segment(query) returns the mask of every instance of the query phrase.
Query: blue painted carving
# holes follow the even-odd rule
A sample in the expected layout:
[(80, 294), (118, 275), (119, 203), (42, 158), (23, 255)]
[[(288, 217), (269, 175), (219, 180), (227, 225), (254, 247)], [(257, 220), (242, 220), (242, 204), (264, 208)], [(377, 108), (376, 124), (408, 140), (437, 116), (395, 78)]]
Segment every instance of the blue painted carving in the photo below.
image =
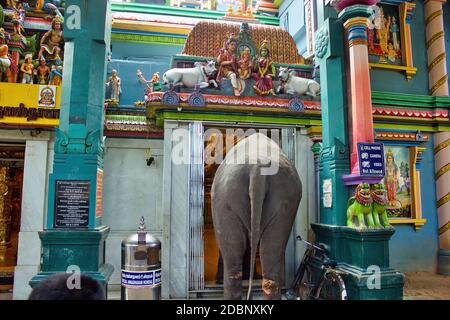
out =
[(291, 112), (303, 112), (304, 110), (304, 104), (302, 100), (297, 95), (290, 99), (290, 100), (288, 104), (288, 107)]

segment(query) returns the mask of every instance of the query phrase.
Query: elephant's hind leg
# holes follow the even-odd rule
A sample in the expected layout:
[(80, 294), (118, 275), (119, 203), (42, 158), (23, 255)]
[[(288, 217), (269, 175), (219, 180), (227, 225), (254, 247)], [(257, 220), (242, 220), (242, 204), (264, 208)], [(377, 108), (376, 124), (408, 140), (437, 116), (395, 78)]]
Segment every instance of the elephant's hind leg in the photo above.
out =
[(281, 300), (281, 288), (283, 284), (283, 279), (282, 279), (284, 264), (286, 246), (295, 215), (290, 216), (285, 213), (293, 209), (280, 205), (278, 210), (273, 211), (278, 213), (273, 216), (275, 216), (267, 225), (262, 232), (260, 243), (260, 256), (263, 279), (262, 286), (265, 300)]
[[(242, 290), (243, 261), (248, 242), (247, 235), (247, 230), (236, 216), (230, 214), (228, 215), (222, 215), (216, 218), (216, 220), (214, 224), (216, 229), (216, 236), (223, 260), (224, 268), (224, 274), (223, 278), (224, 284), (224, 299), (229, 300), (242, 300)], [(218, 227), (221, 230), (217, 230)]]

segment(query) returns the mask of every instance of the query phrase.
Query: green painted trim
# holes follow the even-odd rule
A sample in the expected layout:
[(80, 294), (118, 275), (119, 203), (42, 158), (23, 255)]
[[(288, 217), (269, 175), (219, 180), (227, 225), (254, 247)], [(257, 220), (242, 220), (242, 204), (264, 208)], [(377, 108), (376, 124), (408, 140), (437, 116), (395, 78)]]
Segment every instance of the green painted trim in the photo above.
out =
[(436, 132), (450, 131), (450, 125), (436, 125), (432, 126), (428, 125), (415, 125), (401, 124), (385, 123), (381, 123), (375, 122), (374, 124), (374, 128), (377, 129), (383, 129), (387, 130), (392, 129), (413, 130), (414, 131), (419, 130), (423, 131)]
[[(180, 16), (196, 18), (203, 19), (212, 19), (216, 20), (225, 16), (225, 12), (220, 12), (212, 10), (202, 10), (186, 8), (182, 8), (162, 5), (139, 4), (137, 3), (112, 3), (111, 8), (113, 12), (127, 12), (149, 14), (169, 15), (174, 16)], [(255, 15), (254, 17), (264, 24), (270, 25), (274, 25), (279, 26), (279, 17), (274, 17), (259, 15)]]
[(113, 41), (127, 42), (153, 44), (171, 45), (176, 46), (184, 46), (186, 38), (174, 37), (165, 36), (147, 35), (136, 34), (122, 33), (113, 32), (111, 38)]
[(157, 125), (162, 125), (165, 120), (183, 120), (206, 121), (242, 122), (251, 123), (261, 123), (287, 125), (321, 125), (321, 121), (319, 120), (301, 118), (276, 116), (267, 116), (236, 114), (203, 113), (198, 113), (186, 111), (181, 112), (168, 110), (158, 110), (157, 115)]
[(445, 108), (450, 108), (450, 97), (440, 96), (418, 95), (412, 94), (396, 93), (390, 92), (372, 91), (372, 103), (375, 105), (386, 105), (403, 107), (407, 107), (411, 110), (411, 107), (430, 108), (442, 107)]

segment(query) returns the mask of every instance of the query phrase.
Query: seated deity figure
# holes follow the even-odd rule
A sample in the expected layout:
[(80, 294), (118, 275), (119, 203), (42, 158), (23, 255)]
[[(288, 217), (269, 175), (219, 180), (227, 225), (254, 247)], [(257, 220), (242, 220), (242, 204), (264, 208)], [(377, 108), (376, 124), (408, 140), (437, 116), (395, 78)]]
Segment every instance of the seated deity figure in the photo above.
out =
[(256, 68), (256, 73), (253, 73), (252, 77), (256, 82), (253, 87), (255, 91), (258, 95), (266, 95), (270, 94), (275, 95), (273, 88), (273, 84), (272, 79), (275, 75), (276, 72), (274, 64), (270, 57), (270, 52), (267, 46), (268, 41), (264, 40), (260, 48), (258, 60)]
[(242, 51), (240, 55), (240, 59), (238, 62), (238, 69), (239, 77), (242, 79), (246, 79), (250, 78), (253, 66), (253, 62), (251, 58), (251, 53), (250, 51), (247, 47), (246, 49)]
[(230, 79), (234, 92), (234, 96), (240, 96), (245, 88), (245, 82), (237, 77), (238, 74), (237, 59), (235, 55), (237, 40), (231, 33), (221, 50), (219, 55), (217, 59), (217, 63), (219, 64), (219, 70), (217, 75), (216, 82), (219, 83), (222, 78), (226, 78)]
[(63, 45), (63, 36), (62, 23), (61, 18), (57, 17), (53, 20), (51, 29), (42, 37), (41, 42), (41, 48), (38, 55), (38, 59), (44, 56), (48, 60), (61, 60), (61, 48)]

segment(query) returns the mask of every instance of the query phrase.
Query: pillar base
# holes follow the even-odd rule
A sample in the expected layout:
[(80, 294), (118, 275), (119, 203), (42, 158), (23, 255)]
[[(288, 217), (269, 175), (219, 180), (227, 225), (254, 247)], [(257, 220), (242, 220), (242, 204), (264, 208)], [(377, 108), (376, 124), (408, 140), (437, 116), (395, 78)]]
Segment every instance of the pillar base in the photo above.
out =
[(316, 236), (316, 241), (328, 248), (330, 257), (338, 262), (338, 268), (346, 273), (343, 277), (347, 288), (348, 297), (352, 300), (365, 299), (388, 299), (390, 300), (403, 299), (403, 292), (404, 278), (403, 274), (396, 270), (389, 267), (389, 240), (395, 231), (393, 228), (379, 229), (369, 229), (359, 230), (343, 226), (319, 224), (312, 224), (311, 226)]
[(107, 284), (114, 268), (109, 264), (104, 264), (105, 258), (105, 240), (109, 233), (110, 229), (104, 226), (91, 230), (45, 230), (38, 233), (42, 243), (42, 259), (41, 272), (34, 276), (29, 283), (32, 288), (41, 281), (53, 274), (62, 272), (66, 272), (69, 266), (77, 266), (83, 274), (86, 274), (96, 279), (107, 289)]
[(438, 255), (438, 273), (442, 275), (450, 275), (450, 250), (440, 249)]
[[(339, 264), (338, 269), (344, 273), (343, 278), (346, 286), (347, 294), (350, 300), (403, 300), (403, 295), (404, 278), (403, 274), (396, 270), (390, 268), (383, 270), (376, 274), (372, 271), (368, 271), (349, 264), (343, 263), (344, 264)], [(379, 277), (376, 280), (375, 277)]]

